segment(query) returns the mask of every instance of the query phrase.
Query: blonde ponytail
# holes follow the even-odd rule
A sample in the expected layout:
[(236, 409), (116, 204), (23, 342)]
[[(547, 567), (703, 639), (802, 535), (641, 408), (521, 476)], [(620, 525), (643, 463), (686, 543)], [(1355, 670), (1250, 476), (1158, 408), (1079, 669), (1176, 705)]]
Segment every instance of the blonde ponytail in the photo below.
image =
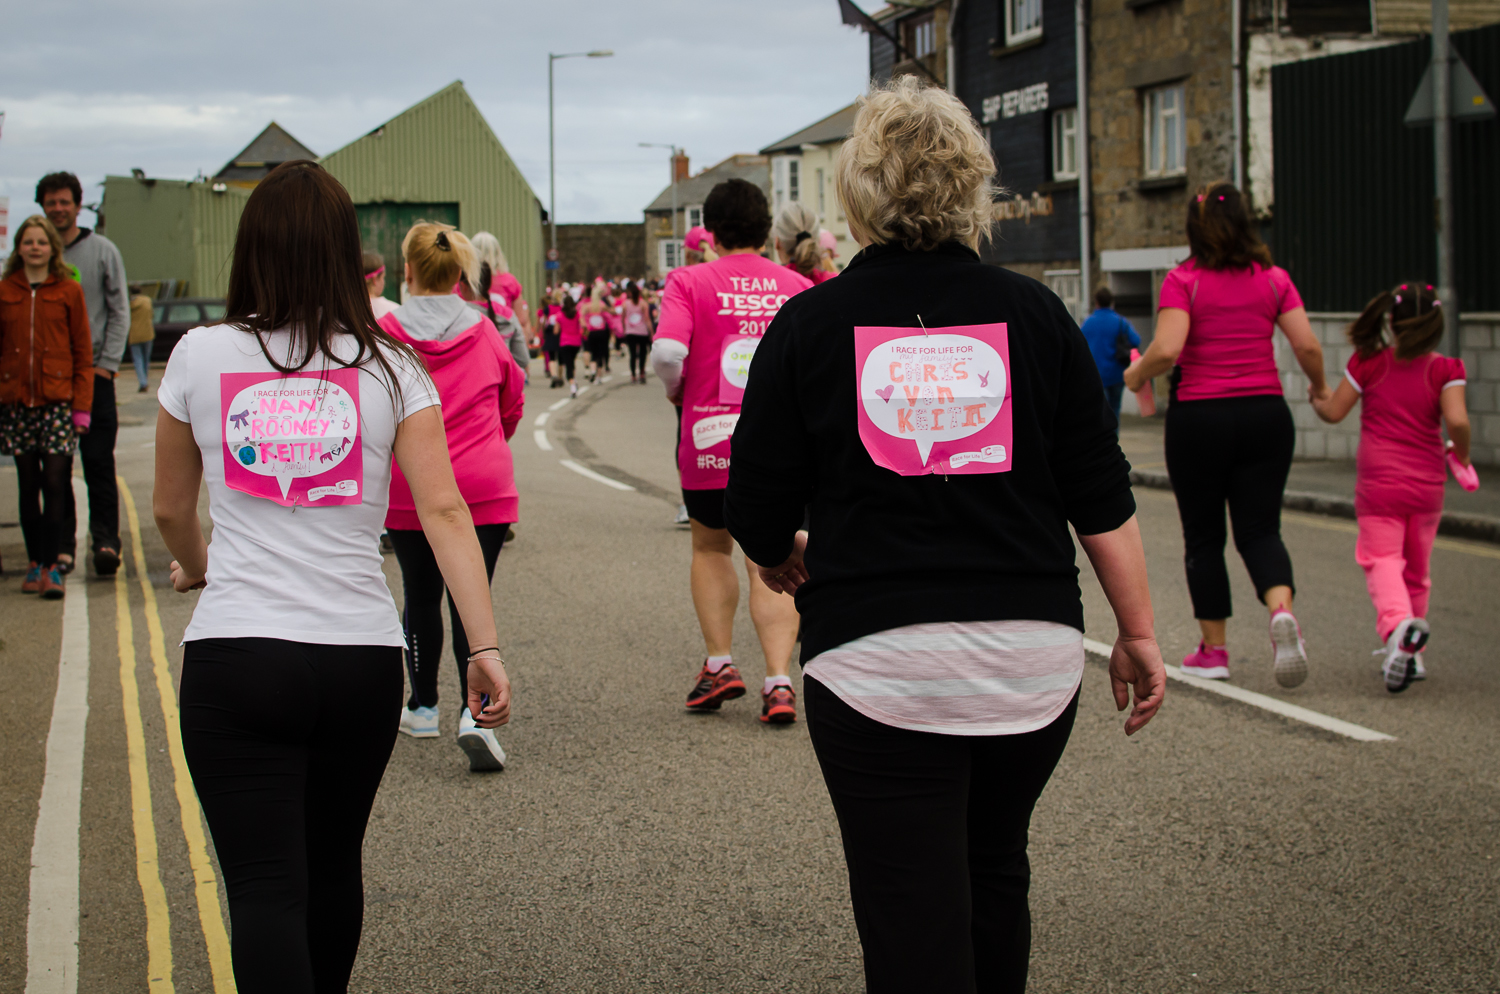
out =
[(451, 225), (419, 220), (408, 232), (402, 242), (402, 255), (411, 266), (416, 281), (421, 289), (431, 292), (445, 292), (453, 288), (462, 278), (471, 288), (479, 286), (479, 265), (478, 256), (468, 239)]

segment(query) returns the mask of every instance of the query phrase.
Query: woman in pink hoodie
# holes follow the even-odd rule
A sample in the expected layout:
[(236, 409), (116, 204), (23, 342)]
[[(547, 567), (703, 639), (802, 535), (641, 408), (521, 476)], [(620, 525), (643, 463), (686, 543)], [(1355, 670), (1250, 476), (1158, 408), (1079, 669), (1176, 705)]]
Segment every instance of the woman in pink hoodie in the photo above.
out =
[[(464, 273), (474, 278), (478, 259), (466, 237), (448, 225), (423, 222), (412, 227), (402, 243), (409, 300), (378, 323), (395, 338), (410, 345), (423, 360), (438, 390), (453, 470), (474, 522), (491, 580), (507, 529), (518, 520), (518, 498), (509, 441), (523, 415), (524, 377), (493, 324), (449, 291)], [(419, 521), (408, 482), (398, 466), (393, 469), (386, 526), (402, 572), (405, 601), (403, 613), (411, 694), (399, 724), (402, 732), (417, 738), (438, 737), (437, 682), (443, 643), (441, 608), (445, 584)], [(504, 767), (505, 755), (492, 730), (478, 727), (466, 707), (459, 716), (458, 743), (469, 757), (471, 770), (496, 770)], [(469, 644), (450, 597), (449, 608), (463, 700), (468, 692), (464, 683)]]

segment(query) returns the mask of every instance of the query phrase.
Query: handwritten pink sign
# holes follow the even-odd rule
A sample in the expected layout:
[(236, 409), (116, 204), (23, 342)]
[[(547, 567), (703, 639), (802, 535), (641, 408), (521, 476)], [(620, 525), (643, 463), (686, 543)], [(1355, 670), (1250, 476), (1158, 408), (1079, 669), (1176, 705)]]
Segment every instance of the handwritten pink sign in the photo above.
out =
[(744, 390), (747, 383), (750, 364), (761, 340), (761, 336), (739, 335), (726, 335), (721, 343), (719, 396), (719, 404), (742, 405)]
[(220, 373), (221, 406), (224, 426), (225, 484), (231, 488), (287, 506), (325, 506), (361, 503), (363, 476), (357, 370), (337, 369), (313, 373)]
[(902, 475), (999, 473), (1011, 470), (1012, 419), (1007, 328), (1005, 324), (935, 328), (855, 327), (855, 352), (860, 438), (875, 463)]

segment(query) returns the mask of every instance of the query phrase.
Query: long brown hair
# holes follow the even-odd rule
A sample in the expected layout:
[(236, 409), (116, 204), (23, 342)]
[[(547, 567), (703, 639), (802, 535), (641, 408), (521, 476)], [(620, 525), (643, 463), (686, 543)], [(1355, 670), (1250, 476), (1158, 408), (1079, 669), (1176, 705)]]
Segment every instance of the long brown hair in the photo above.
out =
[(1186, 234), (1193, 257), (1200, 267), (1211, 270), (1244, 269), (1256, 263), (1268, 268), (1273, 265), (1271, 253), (1261, 240), (1245, 199), (1237, 188), (1225, 181), (1201, 187), (1188, 204)]
[[(415, 369), (426, 369), (413, 351), (377, 325), (364, 279), (362, 251), (354, 206), (345, 188), (316, 162), (294, 159), (275, 168), (257, 186), (247, 201), (239, 223), (228, 287), (226, 323), (255, 335), (265, 358), (278, 372), (302, 372), (319, 352), (333, 365), (362, 368), (373, 359), (385, 376), (387, 388), (399, 405), (396, 373), (387, 354), (393, 353), (408, 359)], [(295, 343), (288, 357), (301, 357), (295, 366), (284, 365), (270, 354), (264, 335), (289, 327)], [(334, 342), (343, 335), (355, 339), (355, 358), (346, 362), (335, 353)]]
[(1388, 316), (1391, 342), (1397, 360), (1407, 360), (1425, 355), (1437, 348), (1443, 336), (1444, 324), (1441, 302), (1436, 297), (1431, 284), (1407, 283), (1377, 295), (1349, 327), (1346, 336), (1362, 357), (1372, 357), (1387, 347), (1386, 330)]
[(69, 277), (70, 271), (64, 257), (65, 247), (60, 236), (55, 227), (44, 215), (32, 215), (20, 223), (13, 236), (13, 249), (5, 264), (3, 276), (8, 277), (25, 266), (19, 250), (20, 243), (23, 235), (28, 228), (35, 227), (41, 229), (52, 247), (52, 253), (49, 260), (49, 272), (61, 280)]

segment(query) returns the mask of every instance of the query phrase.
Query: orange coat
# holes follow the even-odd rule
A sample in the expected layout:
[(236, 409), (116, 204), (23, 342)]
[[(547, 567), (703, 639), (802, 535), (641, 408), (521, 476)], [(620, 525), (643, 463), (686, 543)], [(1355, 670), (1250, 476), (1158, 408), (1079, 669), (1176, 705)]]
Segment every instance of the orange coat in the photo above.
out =
[(84, 294), (77, 281), (51, 276), (33, 291), (22, 267), (0, 283), (0, 402), (34, 407), (69, 400), (73, 411), (91, 411), (93, 395), (93, 348)]

